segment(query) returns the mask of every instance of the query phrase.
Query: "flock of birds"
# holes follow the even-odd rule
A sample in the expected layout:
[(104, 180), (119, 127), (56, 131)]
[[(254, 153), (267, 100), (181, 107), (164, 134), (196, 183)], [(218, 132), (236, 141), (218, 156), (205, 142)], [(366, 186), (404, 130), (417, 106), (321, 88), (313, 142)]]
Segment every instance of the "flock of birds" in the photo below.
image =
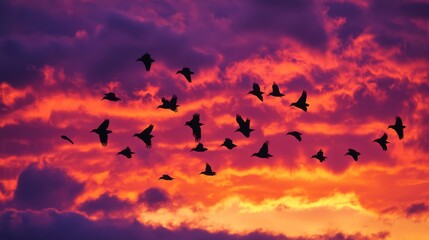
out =
[[(190, 121), (185, 122), (185, 126), (189, 126), (195, 139), (198, 143), (196, 147), (189, 151), (204, 152), (208, 150), (201, 142), (201, 128), (204, 124), (200, 122), (200, 115), (196, 112)], [(108, 129), (110, 120), (106, 119), (95, 129), (90, 132), (98, 134), (101, 145), (106, 146), (108, 142), (108, 135), (113, 132)], [(250, 127), (250, 119), (244, 120), (238, 113), (235, 118), (239, 128), (234, 132), (241, 132), (247, 139), (254, 130)], [(151, 124), (141, 132), (133, 135), (143, 141), (147, 148), (151, 148), (153, 135), (151, 134), (155, 125)], [(168, 109), (174, 112), (178, 112), (177, 96), (173, 95), (169, 100), (162, 98), (162, 104), (156, 108)], [(290, 107), (295, 107), (307, 112), (308, 103), (307, 102), (307, 94), (304, 90), (297, 101), (290, 104)], [(387, 127), (395, 130), (400, 140), (405, 136), (403, 131), (406, 126), (403, 125), (401, 118), (397, 116), (394, 124)], [(261, 158), (268, 158), (273, 157), (269, 152), (269, 142), (265, 141), (258, 152), (252, 154), (251, 156), (255, 156)], [(153, 62), (155, 61), (150, 54), (146, 53), (136, 60), (140, 61), (144, 64), (146, 71), (150, 71)], [(248, 94), (252, 94), (262, 101), (264, 92), (260, 91), (260, 86), (254, 82), (252, 89)], [(387, 151), (388, 136), (385, 132), (382, 137), (378, 138), (373, 141), (379, 144), (384, 151)], [(184, 67), (176, 73), (182, 74), (190, 84), (192, 81), (191, 74), (195, 74), (188, 67)], [(272, 91), (267, 95), (275, 97), (282, 97), (285, 95), (280, 92), (278, 85), (274, 82), (272, 86)], [(223, 146), (230, 150), (238, 146), (229, 138), (225, 138), (224, 142), (219, 146)], [(102, 100), (106, 100), (116, 102), (120, 100), (112, 91), (105, 94)], [(345, 155), (350, 155), (357, 162), (361, 153), (354, 149), (349, 148)], [(132, 154), (136, 154), (128, 147), (127, 147), (116, 154), (122, 155), (128, 158), (132, 158)], [(209, 176), (217, 175), (208, 163), (206, 163), (205, 170), (199, 173)], [(323, 162), (327, 158), (321, 148), (316, 154), (311, 157)], [(302, 133), (295, 131), (291, 131), (286, 134), (293, 136), (300, 142), (302, 141)], [(164, 174), (158, 179), (163, 180), (173, 180), (174, 178), (167, 174)], [(62, 138), (73, 144), (75, 143), (68, 137), (63, 134)]]

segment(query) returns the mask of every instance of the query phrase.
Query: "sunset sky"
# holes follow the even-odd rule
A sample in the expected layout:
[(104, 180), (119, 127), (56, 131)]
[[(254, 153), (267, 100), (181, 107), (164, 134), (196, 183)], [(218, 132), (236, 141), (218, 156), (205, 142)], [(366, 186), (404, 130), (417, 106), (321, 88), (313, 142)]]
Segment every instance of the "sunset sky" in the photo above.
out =
[[(222, 240), (420, 240), (429, 239), (429, 13), (429, 1), (289, 0), (154, 1), (90, 0), (62, 1), (40, 0), (2, 0), (0, 4), (0, 239), (75, 239)], [(209, 149), (204, 153), (189, 151), (197, 145), (186, 123), (198, 112), (203, 125), (201, 142)], [(249, 119), (254, 130), (249, 139), (237, 131), (236, 113)], [(110, 120), (108, 145), (103, 148), (94, 130), (106, 119)], [(142, 141), (134, 136), (150, 125), (154, 124), (152, 148), (147, 149)], [(170, 99), (173, 94), (178, 96), (178, 112), (158, 108), (163, 97)], [(288, 106), (298, 99), (304, 89), (308, 93), (308, 112)], [(406, 126), (403, 140), (388, 126), (394, 124), (396, 116), (400, 116)], [(267, 140), (273, 158), (266, 159), (251, 157)], [(136, 59), (148, 52), (155, 61), (149, 71)], [(263, 102), (248, 93), (257, 82), (265, 93)], [(188, 66), (194, 73), (191, 84), (176, 71)], [(388, 134), (389, 148), (385, 151), (372, 140)], [(285, 95), (281, 98), (268, 96), (274, 81)], [(361, 152), (358, 162), (344, 155), (350, 147)], [(216, 176), (199, 175), (207, 162), (217, 172)], [(220, 146), (226, 138), (231, 138), (237, 146), (232, 151)], [(117, 102), (101, 100), (107, 92), (114, 92), (121, 100)], [(131, 159), (116, 154), (128, 146), (135, 153)], [(326, 159), (323, 163), (310, 157), (323, 149)], [(288, 134), (289, 130), (302, 132), (302, 143)], [(172, 176), (174, 181), (157, 180), (163, 173)], [(60, 139), (66, 134), (75, 144)]]

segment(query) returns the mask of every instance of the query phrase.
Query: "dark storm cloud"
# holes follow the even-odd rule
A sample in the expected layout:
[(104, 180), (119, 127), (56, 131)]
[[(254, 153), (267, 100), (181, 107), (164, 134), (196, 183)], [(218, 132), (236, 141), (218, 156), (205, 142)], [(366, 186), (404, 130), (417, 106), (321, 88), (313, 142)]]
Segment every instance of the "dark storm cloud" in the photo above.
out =
[(138, 196), (138, 202), (141, 203), (145, 204), (148, 208), (150, 210), (155, 210), (169, 203), (170, 199), (167, 192), (166, 191), (159, 188), (153, 187), (146, 190)]
[(75, 199), (84, 189), (84, 184), (80, 183), (61, 169), (49, 167), (39, 167), (35, 164), (30, 164), (27, 168), (23, 170), (18, 178), (17, 185), (12, 203), (12, 205), (19, 209), (33, 209), (38, 210), (46, 208), (55, 208), (59, 210), (63, 210), (66, 209), (72, 205)]
[(95, 199), (91, 199), (84, 202), (80, 205), (78, 209), (84, 212), (89, 214), (93, 214), (99, 212), (101, 212), (107, 214), (117, 212), (121, 212), (129, 210), (133, 209), (132, 208), (132, 203), (127, 200), (123, 200), (114, 195), (112, 195), (108, 192), (105, 192), (97, 198)]

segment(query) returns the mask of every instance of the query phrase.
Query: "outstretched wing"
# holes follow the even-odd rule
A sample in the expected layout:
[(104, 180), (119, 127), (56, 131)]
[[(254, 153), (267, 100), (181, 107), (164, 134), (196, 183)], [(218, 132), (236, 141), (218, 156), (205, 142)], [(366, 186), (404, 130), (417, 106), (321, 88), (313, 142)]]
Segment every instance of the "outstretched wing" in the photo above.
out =
[(170, 103), (172, 106), (176, 106), (177, 102), (177, 96), (175, 95), (173, 95), (170, 101)]
[(395, 125), (399, 126), (403, 126), (402, 119), (398, 116), (397, 115)]
[(66, 140), (70, 142), (72, 144), (74, 144), (74, 142), (68, 137), (64, 135), (62, 135), (61, 138)]
[(280, 91), (278, 86), (275, 82), (274, 84), (273, 82), (272, 89), (274, 93), (279, 93)]
[(264, 142), (264, 143), (260, 149), (259, 153), (266, 154), (268, 154), (268, 146), (269, 142), (268, 141)]
[(152, 125), (151, 123), (147, 128), (143, 130), (141, 134), (148, 135), (151, 133), (154, 127), (153, 123)]
[(211, 166), (207, 163), (206, 164), (205, 172), (212, 172), (212, 170)]
[(98, 128), (98, 130), (107, 130), (107, 129), (109, 125), (109, 120), (107, 119), (103, 121), (104, 122), (100, 124)]
[(201, 140), (201, 127), (197, 125), (198, 126), (194, 126), (192, 127), (193, 133), (194, 138), (195, 136), (195, 141), (198, 142)]
[(198, 124), (200, 121), (200, 115), (197, 113), (196, 112), (193, 116), (192, 120), (190, 120), (194, 123)]
[(245, 123), (243, 119), (240, 115), (237, 114), (236, 117), (236, 121), (239, 125), (240, 127), (244, 127)]
[(107, 146), (108, 140), (108, 134), (106, 133), (97, 134), (99, 135), (100, 142), (102, 145), (103, 146)]
[(385, 132), (382, 137), (379, 139), (385, 142), (386, 140), (387, 142), (388, 136)]
[(306, 91), (304, 90), (302, 93), (302, 94), (298, 100), (298, 102), (302, 103), (306, 103), (307, 95)]
[(259, 92), (260, 92), (260, 87), (257, 83), (253, 83), (253, 90)]
[(146, 144), (146, 148), (150, 149), (152, 145), (151, 138), (149, 137), (142, 139), (145, 144)]

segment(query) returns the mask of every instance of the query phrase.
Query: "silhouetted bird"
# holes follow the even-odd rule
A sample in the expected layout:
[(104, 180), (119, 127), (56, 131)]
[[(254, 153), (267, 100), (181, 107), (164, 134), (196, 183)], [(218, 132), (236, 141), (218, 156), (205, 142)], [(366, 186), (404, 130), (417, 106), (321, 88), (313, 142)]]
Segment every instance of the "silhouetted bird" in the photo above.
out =
[(177, 107), (180, 105), (177, 105), (177, 96), (175, 95), (174, 94), (170, 100), (165, 99), (164, 97), (160, 100), (162, 100), (162, 105), (159, 105), (157, 108), (169, 109), (175, 112), (179, 111), (178, 110)]
[(197, 142), (201, 140), (201, 126), (205, 124), (200, 123), (200, 115), (197, 113), (196, 112), (193, 116), (192, 120), (186, 122), (185, 125), (190, 126), (193, 132), (193, 136), (195, 137), (195, 141)]
[(191, 151), (202, 152), (204, 152), (208, 150), (208, 149), (204, 147), (202, 143), (198, 143), (196, 147), (191, 149)]
[(146, 148), (151, 148), (152, 144), (151, 139), (155, 136), (151, 135), (152, 129), (153, 131), (154, 126), (155, 125), (151, 124), (149, 126), (140, 133), (137, 133), (132, 136), (136, 136), (140, 139), (146, 144)]
[(324, 154), (322, 150), (320, 149), (317, 153), (317, 154), (312, 156), (311, 158), (315, 158), (319, 160), (321, 162), (325, 161), (325, 160), (327, 157), (322, 154)]
[(278, 85), (274, 82), (272, 86), (272, 92), (267, 95), (277, 97), (282, 97), (285, 95), (281, 93), (280, 92)]
[(357, 151), (353, 149), (348, 149), (348, 152), (344, 155), (348, 155), (352, 156), (352, 158), (356, 161), (358, 161), (358, 156), (361, 155), (360, 152)]
[(250, 120), (247, 118), (245, 122), (241, 116), (237, 114), (236, 117), (236, 121), (239, 125), (239, 127), (235, 132), (239, 131), (240, 132), (246, 137), (249, 138), (252, 131), (254, 131), (254, 129), (251, 129), (250, 126)]
[(287, 135), (291, 135), (295, 137), (297, 140), (301, 142), (302, 138), (301, 137), (302, 134), (300, 132), (296, 131), (290, 131), (292, 132), (288, 132)]
[(97, 129), (94, 129), (90, 132), (94, 132), (98, 134), (99, 136), (100, 141), (102, 145), (102, 146), (106, 146), (108, 142), (108, 134), (112, 133), (112, 131), (108, 130), (107, 129), (109, 125), (109, 120), (107, 119), (103, 121)]
[(395, 130), (399, 138), (399, 139), (403, 139), (404, 136), (403, 129), (407, 127), (405, 126), (404, 126), (400, 117), (398, 116), (397, 115), (396, 120), (394, 125), (389, 125), (388, 128), (391, 128)]
[(150, 71), (151, 66), (152, 64), (155, 60), (151, 58), (151, 55), (147, 53), (145, 53), (145, 54), (141, 56), (141, 57), (136, 60), (139, 61), (140, 61), (144, 63), (146, 71)]
[(216, 175), (216, 172), (213, 172), (211, 167), (207, 162), (206, 165), (205, 171), (200, 172), (200, 174), (203, 174), (208, 176), (212, 176)]
[(180, 70), (176, 72), (178, 73), (175, 74), (179, 74), (179, 73), (183, 75), (187, 80), (189, 82), (191, 82), (192, 81), (191, 76), (191, 75), (195, 73), (191, 71), (190, 68), (186, 67), (184, 67)]
[(310, 105), (306, 103), (307, 95), (306, 91), (303, 91), (302, 94), (298, 100), (298, 101), (295, 102), (290, 104), (290, 106), (294, 106), (301, 109), (306, 112), (307, 111), (307, 107)]
[(382, 137), (379, 138), (374, 140), (373, 142), (375, 142), (379, 143), (383, 150), (386, 151), (387, 151), (387, 145), (389, 142), (387, 141), (388, 137), (386, 133), (384, 133)]
[(61, 138), (68, 141), (72, 144), (74, 144), (74, 142), (68, 137), (64, 135), (62, 135)]
[(256, 96), (256, 97), (262, 101), (263, 101), (263, 96), (261, 95), (265, 93), (263, 92), (261, 92), (260, 89), (259, 85), (257, 83), (253, 83), (253, 90), (249, 91), (248, 94), (252, 94)]
[(107, 99), (105, 100), (113, 101), (115, 102), (120, 100), (120, 98), (116, 97), (115, 93), (111, 92), (104, 94), (104, 98), (103, 96), (102, 100)]
[(116, 154), (118, 155), (120, 154), (126, 156), (128, 158), (132, 158), (132, 154), (136, 154), (134, 152), (133, 153), (129, 147), (126, 147), (126, 148)]
[(260, 158), (265, 158), (274, 157), (268, 153), (268, 146), (269, 142), (267, 140), (262, 146), (259, 151), (260, 152), (254, 153), (250, 156), (256, 156)]
[(225, 138), (224, 142), (219, 146), (224, 146), (230, 150), (237, 146), (237, 145), (233, 143), (233, 141), (229, 138)]
[(166, 174), (162, 175), (158, 180), (165, 180), (169, 181), (175, 179), (170, 176)]

